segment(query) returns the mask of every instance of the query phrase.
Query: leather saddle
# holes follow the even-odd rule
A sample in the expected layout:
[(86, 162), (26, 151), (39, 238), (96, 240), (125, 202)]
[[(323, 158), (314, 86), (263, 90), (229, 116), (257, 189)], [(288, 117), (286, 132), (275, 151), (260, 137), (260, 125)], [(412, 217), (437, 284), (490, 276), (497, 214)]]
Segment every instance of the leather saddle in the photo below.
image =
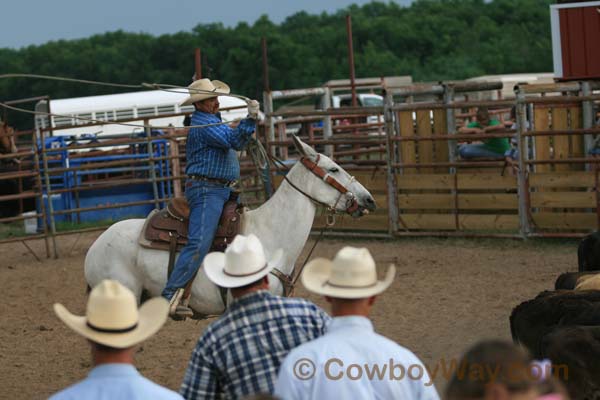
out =
[[(160, 250), (167, 250), (173, 253), (180, 250), (188, 241), (188, 227), (190, 210), (186, 198), (181, 197), (172, 199), (164, 209), (152, 212), (147, 218), (141, 237), (140, 244), (145, 247)], [(224, 251), (228, 245), (240, 231), (241, 225), (241, 216), (244, 207), (237, 201), (239, 193), (233, 191), (224, 206), (210, 251)]]

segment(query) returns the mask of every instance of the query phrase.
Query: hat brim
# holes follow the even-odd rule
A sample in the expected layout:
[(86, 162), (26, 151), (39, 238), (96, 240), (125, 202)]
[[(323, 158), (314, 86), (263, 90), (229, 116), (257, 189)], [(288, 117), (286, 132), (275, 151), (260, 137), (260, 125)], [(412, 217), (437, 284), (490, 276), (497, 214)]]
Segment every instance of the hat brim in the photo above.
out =
[(324, 258), (316, 258), (307, 264), (301, 277), (301, 280), (306, 289), (317, 294), (330, 297), (346, 299), (356, 299), (365, 298), (380, 294), (390, 286), (394, 279), (396, 270), (394, 265), (390, 265), (383, 280), (378, 280), (376, 284), (368, 287), (358, 287), (354, 288), (333, 286), (327, 283), (331, 275), (333, 265), (332, 261)]
[(86, 316), (78, 316), (71, 313), (61, 304), (54, 304), (54, 311), (59, 319), (71, 329), (80, 335), (94, 342), (107, 346), (117, 348), (128, 348), (137, 344), (145, 340), (155, 334), (163, 325), (166, 321), (168, 316), (169, 305), (167, 301), (160, 297), (147, 300), (138, 310), (139, 318), (136, 328), (128, 332), (122, 333), (116, 333), (100, 332), (88, 327)]
[(221, 81), (217, 80), (212, 80), (211, 82), (215, 88), (215, 91), (212, 93), (204, 93), (200, 92), (191, 94), (187, 99), (180, 103), (180, 107), (181, 106), (189, 105), (199, 101), (205, 100), (211, 98), (217, 97), (221, 94), (230, 94), (230, 87), (225, 83)]
[(269, 274), (275, 267), (280, 266), (283, 256), (283, 249), (279, 249), (274, 252), (267, 264), (266, 268), (259, 270), (257, 273), (241, 277), (228, 275), (224, 273), (225, 263), (225, 254), (221, 252), (214, 252), (206, 255), (203, 262), (203, 268), (209, 280), (219, 286), (226, 288), (234, 288), (244, 286), (256, 281)]

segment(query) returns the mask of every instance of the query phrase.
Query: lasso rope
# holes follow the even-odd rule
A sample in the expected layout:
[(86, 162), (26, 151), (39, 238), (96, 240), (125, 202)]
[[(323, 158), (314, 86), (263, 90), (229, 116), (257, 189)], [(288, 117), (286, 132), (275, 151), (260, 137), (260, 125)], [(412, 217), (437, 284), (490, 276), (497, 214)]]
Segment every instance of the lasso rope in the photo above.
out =
[[(215, 94), (215, 92), (208, 90), (198, 89), (169, 84), (155, 83), (127, 84), (123, 84), (108, 82), (71, 78), (56, 76), (33, 74), (11, 73), (7, 74), (0, 74), (0, 79), (19, 78), (37, 79), (52, 80), (79, 83), (91, 85), (125, 88), (136, 89), (146, 89), (150, 88), (163, 91), (177, 93), (186, 93), (184, 92), (171, 89), (181, 89), (191, 93), (202, 94)], [(241, 99), (248, 103), (250, 99), (241, 95), (229, 93), (230, 94), (219, 93), (219, 96), (233, 97)]]
[[(168, 84), (156, 83), (124, 84), (54, 76), (34, 74), (8, 73), (10, 74), (0, 74), (0, 79), (22, 78), (33, 79), (39, 79), (61, 81), (92, 85), (134, 89), (146, 89), (150, 88), (167, 92), (178, 93), (215, 94), (215, 92), (207, 90), (191, 88)], [(44, 115), (50, 117), (73, 118), (79, 121), (86, 121), (90, 123), (99, 123), (105, 125), (117, 125), (138, 128), (162, 129), (177, 128), (183, 128), (185, 127), (163, 126), (127, 123), (110, 120), (109, 121), (70, 115), (64, 115), (39, 111), (33, 111), (13, 106), (0, 102), (0, 107), (14, 111), (36, 115)], [(186, 128), (198, 128), (214, 126), (238, 122), (245, 118), (239, 118), (230, 121), (210, 124), (190, 126)], [(245, 96), (229, 93), (230, 94), (219, 93), (218, 96), (223, 96), (237, 98), (245, 101), (247, 105), (251, 100)], [(159, 118), (162, 116), (155, 116)]]
[[(224, 121), (216, 123), (201, 125), (195, 125), (187, 127), (163, 126), (141, 124), (137, 124), (113, 121), (114, 120), (100, 120), (78, 116), (76, 117), (69, 115), (65, 115), (53, 113), (49, 113), (40, 111), (34, 111), (12, 106), (4, 103), (0, 103), (0, 107), (19, 112), (37, 115), (52, 116), (72, 119), (72, 118), (93, 123), (100, 123), (104, 125), (117, 125), (140, 128), (160, 129), (181, 128), (199, 128), (234, 123), (246, 118), (239, 118), (229, 121)], [(78, 128), (76, 125), (71, 128)], [(156, 116), (156, 118), (161, 118), (161, 116)], [(61, 128), (53, 128), (58, 130)]]
[(246, 149), (247, 153), (251, 158), (260, 175), (261, 174), (260, 170), (266, 169), (268, 165), (268, 155), (266, 150), (261, 142), (257, 138), (252, 138), (249, 142)]
[(124, 88), (142, 88), (142, 86), (140, 85), (122, 84), (106, 82), (87, 80), (54, 76), (34, 74), (10, 73), (8, 74), (1, 74), (0, 79), (17, 78), (27, 78), (38, 79), (53, 80), (71, 82), (102, 86), (106, 86)]

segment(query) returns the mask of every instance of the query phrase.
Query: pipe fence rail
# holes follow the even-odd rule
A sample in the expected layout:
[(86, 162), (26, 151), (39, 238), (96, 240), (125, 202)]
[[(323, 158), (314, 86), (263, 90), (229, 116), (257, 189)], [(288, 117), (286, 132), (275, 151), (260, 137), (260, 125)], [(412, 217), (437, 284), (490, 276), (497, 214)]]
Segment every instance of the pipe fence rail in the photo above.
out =
[[(255, 134), (268, 151), (290, 165), (299, 158), (291, 139), (292, 133), (333, 159), (354, 176), (372, 193), (379, 207), (374, 213), (357, 220), (339, 215), (331, 234), (359, 237), (442, 236), (523, 238), (534, 237), (578, 237), (600, 227), (600, 154), (595, 138), (600, 132), (596, 117), (600, 95), (600, 81), (516, 86), (514, 99), (480, 100), (480, 95), (500, 88), (498, 83), (453, 82), (382, 88), (385, 100), (383, 106), (331, 108), (331, 94), (336, 88), (326, 87), (264, 92), (265, 119)], [(38, 226), (33, 234), (2, 238), (0, 242), (45, 239), (47, 256), (59, 256), (55, 238), (67, 231), (80, 233), (92, 230), (86, 222), (101, 220), (107, 223), (130, 217), (144, 218), (152, 209), (164, 207), (171, 198), (184, 195), (181, 181), (185, 179), (185, 142), (188, 130), (171, 128), (160, 132), (147, 128), (142, 134), (71, 140), (53, 134), (52, 127), (36, 132), (17, 132), (18, 153), (0, 155), (2, 166), (19, 159), (0, 171), (0, 182), (10, 182), (17, 190), (0, 194), (0, 205), (11, 204), (16, 215), (1, 216), (2, 225), (36, 221)], [(241, 152), (242, 201), (252, 208), (264, 203), (283, 178), (284, 169), (271, 165), (262, 170), (254, 165), (249, 154)], [(492, 117), (507, 123), (513, 107), (517, 118), (497, 133), (463, 134), (459, 129), (470, 122), (478, 107), (489, 107)], [(512, 143), (508, 157), (462, 159), (458, 150), (462, 143), (498, 140)], [(322, 95), (323, 109), (274, 111), (274, 101)], [(35, 200), (34, 212), (24, 213), (28, 199)], [(326, 218), (318, 214), (314, 228), (324, 226)]]
[[(312, 115), (321, 118), (321, 128), (311, 130), (305, 141), (333, 158), (354, 175), (373, 193), (380, 207), (375, 213), (356, 221), (345, 218), (333, 229), (367, 233), (387, 233), (389, 237), (409, 235), (511, 237), (578, 237), (600, 227), (598, 160), (595, 155), (594, 136), (600, 132), (595, 119), (600, 81), (515, 86), (515, 99), (479, 100), (477, 94), (502, 88), (500, 83), (450, 83), (408, 86), (400, 88), (383, 88), (386, 101), (383, 108), (354, 108), (317, 110)], [(296, 122), (295, 117), (305, 118), (304, 124), (316, 124), (309, 110), (295, 113), (287, 109), (284, 113), (267, 112), (265, 125), (268, 147), (274, 155), (294, 157), (286, 120)], [(459, 133), (459, 127), (468, 123), (478, 107), (489, 107), (491, 115), (503, 121), (509, 116), (512, 106), (516, 111), (515, 129), (505, 129), (496, 133), (473, 134)], [(503, 139), (513, 143), (508, 157), (462, 159), (457, 152), (462, 142), (486, 141), (491, 139)], [(375, 133), (368, 123), (360, 133), (351, 127), (341, 135), (336, 131), (340, 119), (355, 116), (382, 116), (383, 133)], [(318, 92), (313, 89), (265, 93), (266, 110), (272, 109), (272, 99), (327, 93), (325, 89)], [(324, 222), (317, 217), (317, 227)]]
[[(13, 229), (9, 235), (0, 236), (0, 243), (43, 238), (46, 242), (46, 255), (58, 258), (59, 254), (56, 237), (67, 232), (80, 233), (103, 229), (116, 221), (127, 218), (145, 218), (152, 209), (165, 207), (170, 198), (184, 196), (181, 181), (185, 179), (185, 141), (187, 137), (187, 129), (171, 129), (161, 133), (149, 130), (144, 133), (122, 137), (99, 137), (92, 140), (52, 135), (52, 129), (26, 133), (31, 137), (31, 141), (19, 147), (19, 153), (2, 155), (2, 159), (19, 159), (18, 167), (0, 171), (0, 185), (4, 181), (14, 184), (18, 180), (20, 187), (14, 193), (0, 196), (0, 205), (20, 215), (0, 218), (0, 223), (20, 224), (21, 229)], [(242, 201), (250, 206), (261, 204), (266, 198), (262, 181), (246, 153), (241, 156), (241, 176)], [(23, 206), (18, 207), (14, 204), (3, 205), (11, 201), (22, 201), (29, 198), (35, 198), (34, 212), (23, 213)], [(22, 226), (35, 221), (34, 231), (26, 236)], [(31, 179), (31, 189), (23, 190), (21, 182), (26, 179)]]

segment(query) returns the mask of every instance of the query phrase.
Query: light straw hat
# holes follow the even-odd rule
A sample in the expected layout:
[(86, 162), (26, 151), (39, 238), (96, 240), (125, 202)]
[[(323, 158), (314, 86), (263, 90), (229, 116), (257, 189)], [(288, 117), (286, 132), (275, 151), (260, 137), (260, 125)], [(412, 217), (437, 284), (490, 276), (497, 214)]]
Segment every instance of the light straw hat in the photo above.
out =
[(213, 252), (206, 255), (203, 262), (206, 275), (212, 282), (219, 286), (227, 288), (234, 288), (244, 286), (256, 281), (265, 276), (274, 268), (282, 263), (283, 251), (279, 249), (267, 260), (260, 240), (255, 235), (251, 234), (247, 236), (241, 235), (237, 235), (232, 242), (227, 248), (224, 253), (218, 252)]
[(71, 313), (61, 304), (54, 304), (54, 310), (59, 319), (78, 334), (94, 342), (107, 346), (117, 348), (127, 348), (143, 341), (157, 332), (165, 322), (168, 316), (168, 302), (162, 297), (153, 298), (145, 302), (138, 310), (136, 298), (132, 292), (115, 280), (104, 280), (90, 292), (85, 316), (78, 316)]
[(375, 263), (367, 248), (357, 248), (346, 246), (338, 252), (333, 260), (322, 258), (316, 258), (307, 264), (301, 278), (306, 289), (314, 293), (335, 298), (354, 299), (367, 298), (381, 293), (389, 287), (395, 277), (395, 267), (390, 264), (384, 280), (378, 280)]
[(204, 78), (195, 81), (188, 86), (188, 89), (190, 96), (180, 104), (182, 106), (192, 104), (196, 102), (211, 98), (216, 97), (220, 94), (229, 94), (230, 90), (229, 86), (223, 82), (218, 80), (211, 80)]

